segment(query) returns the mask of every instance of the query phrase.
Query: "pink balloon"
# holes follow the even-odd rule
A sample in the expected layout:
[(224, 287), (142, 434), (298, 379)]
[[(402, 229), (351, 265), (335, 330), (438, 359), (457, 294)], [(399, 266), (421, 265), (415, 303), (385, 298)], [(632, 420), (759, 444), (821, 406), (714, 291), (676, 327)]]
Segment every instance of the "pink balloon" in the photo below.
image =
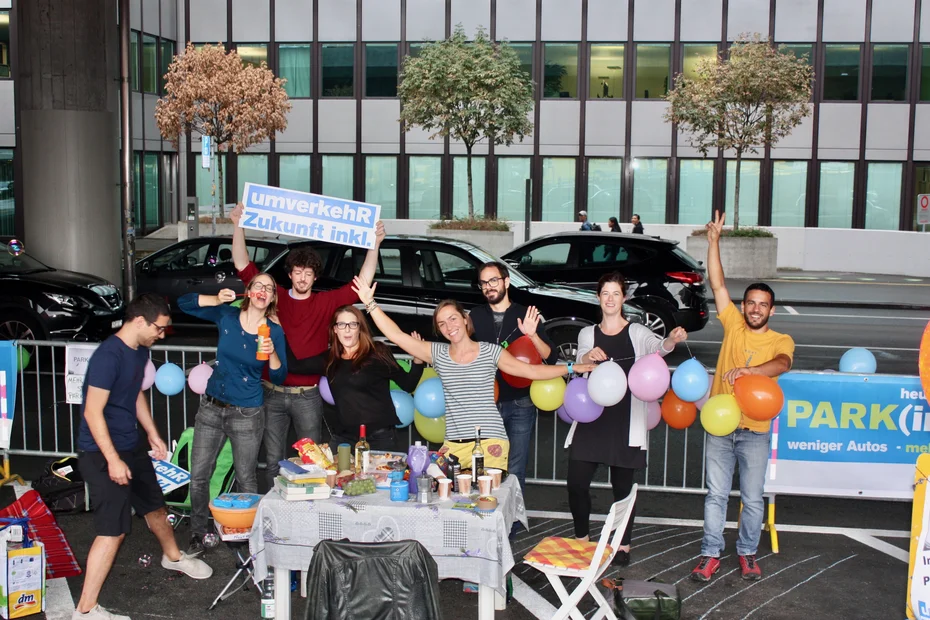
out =
[(710, 398), (710, 387), (707, 392), (702, 398), (695, 402), (696, 407), (699, 411)]
[(628, 374), (628, 383), (630, 391), (637, 399), (647, 402), (656, 401), (668, 391), (671, 378), (670, 372), (666, 363), (660, 355), (654, 353), (641, 358), (634, 363)]
[(142, 385), (141, 390), (147, 390), (153, 386), (155, 382), (156, 374), (156, 369), (152, 361), (149, 359), (145, 367)]
[(212, 366), (206, 363), (202, 363), (192, 369), (188, 377), (188, 385), (192, 392), (201, 395), (205, 393), (208, 381), (214, 370)]
[(652, 430), (658, 426), (662, 419), (660, 402), (656, 401), (647, 402), (647, 429)]
[(327, 403), (334, 406), (334, 399), (326, 376), (322, 376), (319, 383), (319, 389), (322, 399)]

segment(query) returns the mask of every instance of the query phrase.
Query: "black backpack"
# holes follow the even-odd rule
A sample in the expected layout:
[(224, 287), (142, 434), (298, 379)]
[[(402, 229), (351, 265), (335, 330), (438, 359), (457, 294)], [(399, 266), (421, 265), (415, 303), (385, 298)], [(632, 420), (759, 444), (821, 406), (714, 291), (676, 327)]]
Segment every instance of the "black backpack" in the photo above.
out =
[(74, 457), (67, 457), (59, 459), (53, 459), (47, 463), (42, 474), (31, 484), (52, 512), (65, 512), (76, 513), (85, 511), (85, 484), (78, 467), (78, 459)]

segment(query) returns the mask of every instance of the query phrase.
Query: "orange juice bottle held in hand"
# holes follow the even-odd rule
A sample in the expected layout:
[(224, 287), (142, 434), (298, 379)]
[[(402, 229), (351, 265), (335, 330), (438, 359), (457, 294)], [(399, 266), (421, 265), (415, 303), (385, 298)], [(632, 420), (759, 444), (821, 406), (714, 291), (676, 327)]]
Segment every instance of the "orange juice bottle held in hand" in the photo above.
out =
[(270, 326), (267, 324), (261, 324), (258, 328), (258, 350), (256, 354), (256, 359), (259, 360), (265, 361), (269, 360), (269, 354), (261, 352), (261, 350), (264, 340), (270, 338)]

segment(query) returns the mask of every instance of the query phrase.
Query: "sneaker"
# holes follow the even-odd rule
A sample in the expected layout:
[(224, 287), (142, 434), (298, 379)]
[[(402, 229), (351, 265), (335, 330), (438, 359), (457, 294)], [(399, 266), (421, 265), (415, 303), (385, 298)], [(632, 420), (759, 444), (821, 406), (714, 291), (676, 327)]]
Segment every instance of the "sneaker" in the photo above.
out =
[(129, 616), (115, 614), (107, 610), (98, 604), (85, 614), (75, 609), (72, 614), (72, 620), (131, 620)]
[(179, 560), (175, 561), (171, 561), (163, 554), (161, 564), (163, 568), (181, 572), (194, 579), (200, 580), (209, 578), (213, 572), (212, 568), (203, 561), (196, 557), (193, 557), (182, 551)]
[(750, 581), (756, 581), (762, 578), (761, 570), (756, 561), (755, 555), (739, 555), (739, 562), (741, 570), (742, 579)]
[(205, 549), (201, 535), (197, 534), (193, 534), (190, 540), (188, 549), (186, 553), (188, 556), (195, 557), (204, 553)]
[(702, 556), (698, 565), (691, 573), (691, 580), (701, 582), (708, 582), (712, 577), (720, 568), (720, 562), (718, 558), (707, 556)]
[(623, 567), (629, 566), (630, 562), (630, 552), (622, 550), (618, 550), (610, 563), (614, 566)]

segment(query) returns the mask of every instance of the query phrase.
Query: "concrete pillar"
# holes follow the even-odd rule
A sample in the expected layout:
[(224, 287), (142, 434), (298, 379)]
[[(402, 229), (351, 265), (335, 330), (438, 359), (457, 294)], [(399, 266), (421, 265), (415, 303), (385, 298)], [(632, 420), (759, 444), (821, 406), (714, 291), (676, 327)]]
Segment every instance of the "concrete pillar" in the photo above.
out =
[(21, 178), (24, 215), (24, 242), (29, 253), (56, 267), (99, 275), (118, 285), (121, 280), (121, 258), (119, 172), (118, 40), (116, 0), (28, 0), (17, 2), (18, 56), (20, 65), (16, 84), (20, 103), (20, 144), (23, 169)]

